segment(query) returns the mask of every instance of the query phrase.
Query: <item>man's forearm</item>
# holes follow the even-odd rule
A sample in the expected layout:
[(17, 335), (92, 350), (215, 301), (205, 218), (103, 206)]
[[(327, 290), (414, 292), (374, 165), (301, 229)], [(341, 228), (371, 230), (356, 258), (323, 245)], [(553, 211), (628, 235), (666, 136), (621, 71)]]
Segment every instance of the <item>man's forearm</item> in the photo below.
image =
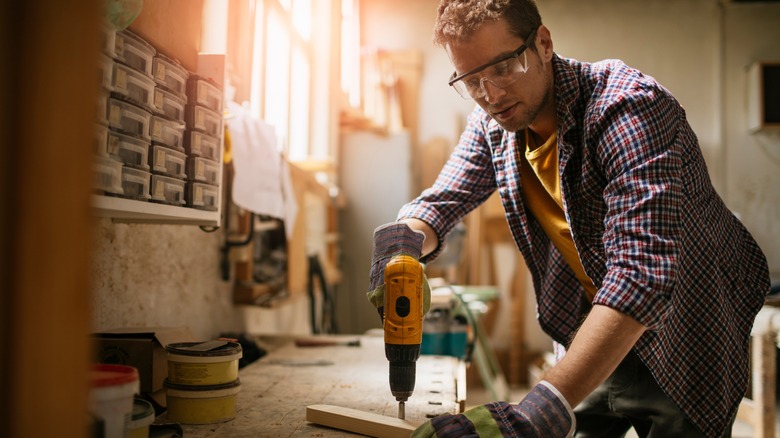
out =
[(603, 305), (595, 305), (586, 318), (576, 335), (564, 358), (544, 375), (544, 379), (556, 387), (573, 408), (581, 402), (611, 375), (645, 330), (643, 325), (628, 315)]

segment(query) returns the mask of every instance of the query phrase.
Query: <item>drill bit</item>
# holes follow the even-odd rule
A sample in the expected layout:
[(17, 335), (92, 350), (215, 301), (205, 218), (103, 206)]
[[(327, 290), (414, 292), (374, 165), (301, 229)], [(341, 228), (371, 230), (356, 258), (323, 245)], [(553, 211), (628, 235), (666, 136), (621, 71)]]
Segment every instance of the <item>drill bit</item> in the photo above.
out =
[(404, 420), (405, 418), (405, 402), (403, 401), (399, 401), (398, 416), (398, 418)]

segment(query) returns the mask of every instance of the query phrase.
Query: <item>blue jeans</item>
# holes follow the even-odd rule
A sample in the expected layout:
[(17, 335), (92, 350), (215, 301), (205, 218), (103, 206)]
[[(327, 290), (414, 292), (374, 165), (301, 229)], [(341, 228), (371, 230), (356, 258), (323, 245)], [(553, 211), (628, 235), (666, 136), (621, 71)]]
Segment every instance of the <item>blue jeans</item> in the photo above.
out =
[[(577, 425), (575, 437), (580, 438), (598, 437), (602, 438), (623, 437), (632, 426), (639, 437), (655, 438), (700, 437), (704, 436), (676, 405), (660, 388), (645, 365), (632, 350), (610, 377), (574, 409)], [(722, 437), (731, 437), (731, 427)]]

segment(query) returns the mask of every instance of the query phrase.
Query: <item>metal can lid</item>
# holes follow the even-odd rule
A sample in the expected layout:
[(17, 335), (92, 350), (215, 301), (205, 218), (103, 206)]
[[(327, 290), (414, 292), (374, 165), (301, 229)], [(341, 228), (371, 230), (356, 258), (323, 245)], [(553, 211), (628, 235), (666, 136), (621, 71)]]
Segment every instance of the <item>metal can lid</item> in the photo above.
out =
[(243, 352), (240, 344), (236, 342), (226, 341), (208, 341), (206, 342), (185, 342), (168, 344), (165, 348), (168, 353), (187, 356), (228, 356)]

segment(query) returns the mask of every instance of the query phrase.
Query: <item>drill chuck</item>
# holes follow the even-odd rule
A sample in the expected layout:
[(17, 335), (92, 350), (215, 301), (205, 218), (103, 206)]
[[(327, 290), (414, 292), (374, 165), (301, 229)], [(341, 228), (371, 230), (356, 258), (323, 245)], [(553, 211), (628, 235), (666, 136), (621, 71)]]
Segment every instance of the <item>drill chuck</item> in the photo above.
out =
[(420, 344), (401, 345), (385, 344), (385, 350), (386, 356), (389, 362), (389, 382), (392, 395), (399, 401), (406, 401), (412, 394), (415, 386), (416, 374), (416, 362), (419, 357), (420, 351)]

